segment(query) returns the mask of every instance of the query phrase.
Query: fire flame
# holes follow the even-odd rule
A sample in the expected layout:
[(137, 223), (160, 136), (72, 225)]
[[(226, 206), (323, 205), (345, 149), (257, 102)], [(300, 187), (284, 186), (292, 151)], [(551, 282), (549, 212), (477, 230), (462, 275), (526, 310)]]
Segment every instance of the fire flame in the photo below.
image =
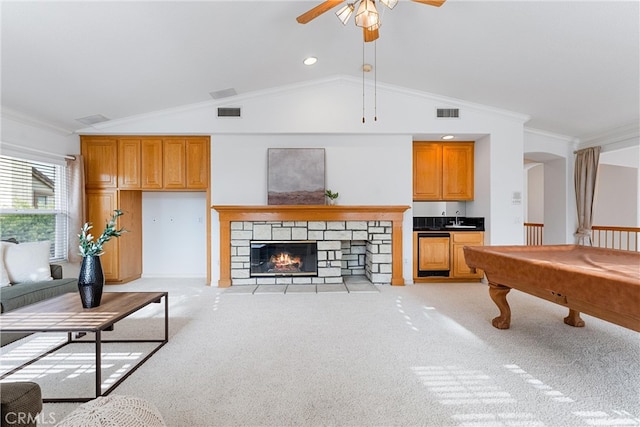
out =
[(271, 256), (270, 262), (273, 266), (274, 270), (279, 271), (300, 271), (303, 263), (301, 257), (292, 256), (292, 255), (286, 252), (282, 252)]

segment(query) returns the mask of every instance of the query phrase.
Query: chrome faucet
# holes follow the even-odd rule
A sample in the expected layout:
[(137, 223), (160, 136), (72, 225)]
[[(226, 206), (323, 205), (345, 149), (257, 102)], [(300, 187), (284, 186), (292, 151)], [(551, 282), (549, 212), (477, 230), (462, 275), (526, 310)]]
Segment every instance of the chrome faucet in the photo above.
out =
[(453, 224), (458, 225), (460, 225), (459, 218), (458, 220), (458, 216), (460, 213), (457, 209), (455, 219), (455, 223)]

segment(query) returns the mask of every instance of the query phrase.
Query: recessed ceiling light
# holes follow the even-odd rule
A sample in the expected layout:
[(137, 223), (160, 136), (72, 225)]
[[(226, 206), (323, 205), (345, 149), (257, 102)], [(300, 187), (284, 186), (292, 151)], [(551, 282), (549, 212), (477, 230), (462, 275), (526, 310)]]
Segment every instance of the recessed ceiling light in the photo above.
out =
[(312, 56), (310, 57), (308, 57), (303, 60), (303, 63), (308, 66), (313, 65), (317, 62), (317, 58)]
[(445, 135), (440, 138), (443, 140), (450, 140), (455, 138), (455, 136), (453, 135)]

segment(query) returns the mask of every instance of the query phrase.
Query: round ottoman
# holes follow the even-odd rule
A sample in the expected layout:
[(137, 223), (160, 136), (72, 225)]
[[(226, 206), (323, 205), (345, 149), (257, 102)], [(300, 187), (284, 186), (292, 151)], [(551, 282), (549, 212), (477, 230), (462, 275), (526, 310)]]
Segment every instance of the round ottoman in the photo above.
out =
[(0, 413), (2, 414), (0, 426), (4, 427), (27, 426), (35, 426), (37, 422), (37, 417), (42, 409), (42, 405), (41, 388), (37, 383), (24, 381), (25, 382), (10, 382), (0, 383)]
[(104, 397), (99, 397), (81, 405), (72, 412), (56, 426), (61, 427), (118, 427), (161, 426), (165, 426), (162, 416), (154, 405), (143, 399), (130, 396), (120, 395), (111, 395)]

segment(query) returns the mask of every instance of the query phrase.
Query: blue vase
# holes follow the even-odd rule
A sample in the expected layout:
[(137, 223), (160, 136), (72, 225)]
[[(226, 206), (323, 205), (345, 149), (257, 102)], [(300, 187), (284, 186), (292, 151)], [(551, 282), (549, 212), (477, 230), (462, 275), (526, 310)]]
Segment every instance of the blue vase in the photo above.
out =
[(89, 256), (83, 258), (80, 270), (78, 282), (78, 287), (83, 308), (94, 308), (100, 305), (103, 289), (105, 281), (100, 258), (99, 256)]

